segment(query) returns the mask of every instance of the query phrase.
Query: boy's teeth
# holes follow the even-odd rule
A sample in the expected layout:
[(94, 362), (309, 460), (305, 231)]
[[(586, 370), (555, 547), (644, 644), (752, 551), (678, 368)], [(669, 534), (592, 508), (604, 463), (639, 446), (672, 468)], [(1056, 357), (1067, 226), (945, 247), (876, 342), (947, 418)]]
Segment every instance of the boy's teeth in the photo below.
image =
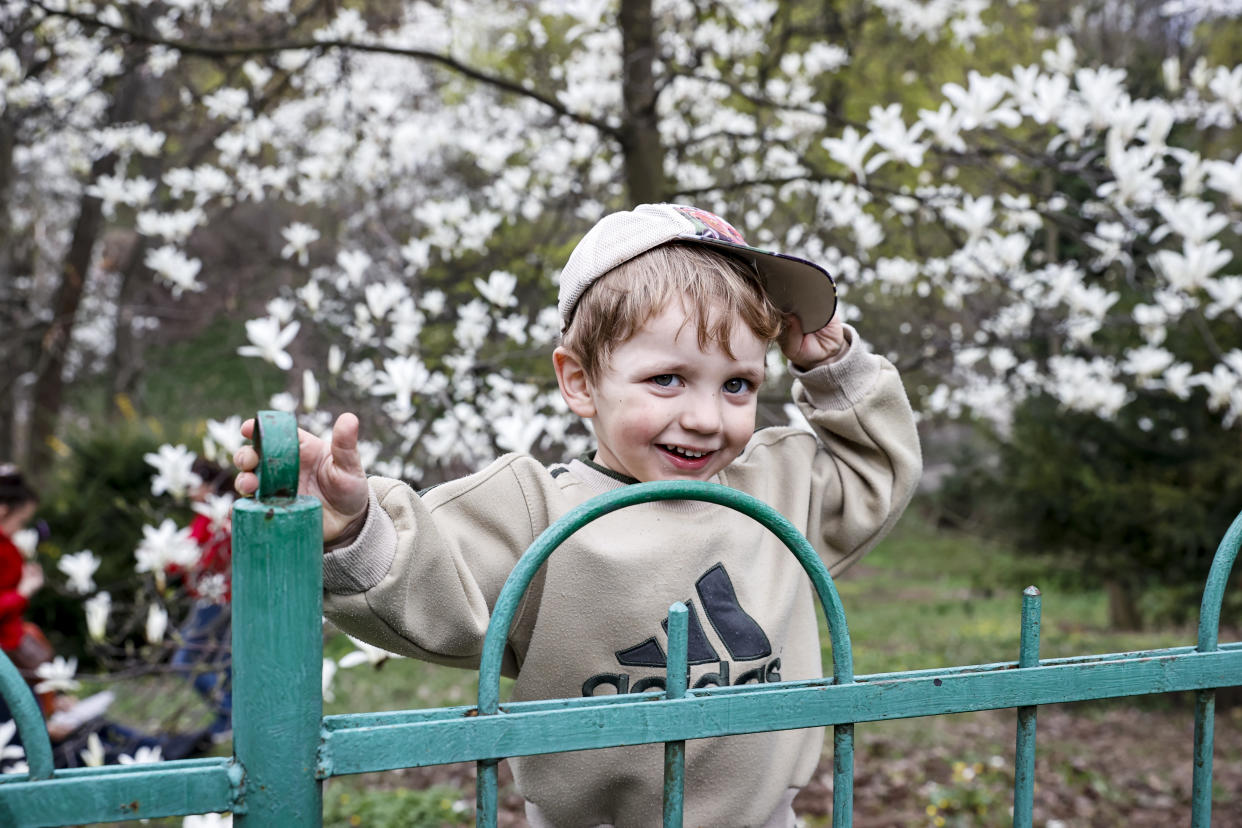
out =
[(688, 458), (696, 459), (703, 456), (708, 452), (700, 451), (696, 451), (675, 446), (666, 446), (667, 449), (673, 452)]

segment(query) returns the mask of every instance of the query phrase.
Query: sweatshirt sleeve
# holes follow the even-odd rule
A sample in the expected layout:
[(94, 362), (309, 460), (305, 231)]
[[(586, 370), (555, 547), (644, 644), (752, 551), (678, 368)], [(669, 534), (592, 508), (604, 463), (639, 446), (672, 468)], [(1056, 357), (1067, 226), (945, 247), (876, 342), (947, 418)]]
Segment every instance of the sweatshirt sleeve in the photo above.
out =
[(921, 450), (914, 416), (897, 371), (889, 361), (867, 350), (853, 329), (846, 326), (849, 350), (834, 362), (803, 371), (792, 366), (794, 402), (810, 424), (813, 434), (793, 428), (764, 429), (756, 446), (748, 450), (756, 456), (755, 468), (768, 469), (755, 479), (760, 498), (782, 503), (788, 517), (806, 525), (805, 533), (834, 575), (856, 562), (892, 528), (913, 495), (922, 472)]
[[(555, 485), (536, 460), (518, 455), (507, 455), (477, 474), (435, 487), (421, 497), (401, 481), (371, 477), (369, 514), (359, 536), (349, 546), (324, 552), (325, 614), (343, 631), (393, 652), (458, 667), (477, 667), (490, 612), (511, 569), (532, 541), (550, 522), (551, 499)], [(518, 612), (503, 670), (510, 675), (516, 667), (515, 642), (524, 641), (529, 624), (520, 622), (526, 606), (536, 606), (537, 584), (533, 584)]]

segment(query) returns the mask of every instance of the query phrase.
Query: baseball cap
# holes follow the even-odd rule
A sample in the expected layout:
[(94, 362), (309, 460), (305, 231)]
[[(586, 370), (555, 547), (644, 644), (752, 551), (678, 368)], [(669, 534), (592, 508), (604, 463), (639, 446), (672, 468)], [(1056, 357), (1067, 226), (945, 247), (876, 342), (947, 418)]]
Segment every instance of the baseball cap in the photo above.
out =
[(604, 217), (592, 227), (573, 250), (561, 274), (558, 307), (564, 326), (568, 326), (578, 301), (589, 286), (612, 269), (662, 244), (675, 242), (706, 246), (752, 266), (773, 304), (782, 311), (796, 316), (804, 332), (816, 331), (828, 324), (835, 312), (837, 301), (834, 281), (825, 269), (807, 260), (749, 246), (737, 229), (719, 216), (696, 207), (674, 204), (642, 204), (629, 211), (615, 212)]

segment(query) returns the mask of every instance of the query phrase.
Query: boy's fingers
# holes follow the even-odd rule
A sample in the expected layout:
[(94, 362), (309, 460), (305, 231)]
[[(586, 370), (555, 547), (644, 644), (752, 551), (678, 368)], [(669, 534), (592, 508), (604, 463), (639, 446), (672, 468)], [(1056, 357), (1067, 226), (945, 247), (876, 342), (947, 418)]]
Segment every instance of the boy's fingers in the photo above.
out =
[(254, 473), (248, 472), (242, 472), (237, 475), (234, 482), (234, 487), (238, 494), (247, 497), (251, 496), (257, 491), (258, 485), (258, 477)]
[(246, 420), (245, 420), (241, 426), (240, 431), (243, 437), (247, 439), (252, 439), (255, 420), (251, 418)]
[(241, 472), (248, 472), (252, 471), (257, 467), (259, 460), (258, 454), (253, 446), (246, 445), (240, 448), (236, 451), (233, 458), (234, 464)]
[(356, 416), (351, 413), (346, 412), (337, 419), (333, 426), (331, 451), (334, 465), (343, 471), (359, 475), (363, 472), (358, 451), (359, 422)]

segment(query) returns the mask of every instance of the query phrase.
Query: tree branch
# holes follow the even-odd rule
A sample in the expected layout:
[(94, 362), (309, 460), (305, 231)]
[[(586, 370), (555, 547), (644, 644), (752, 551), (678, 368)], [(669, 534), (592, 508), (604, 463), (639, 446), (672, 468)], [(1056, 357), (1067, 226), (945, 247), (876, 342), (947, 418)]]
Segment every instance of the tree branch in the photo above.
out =
[(325, 52), (332, 49), (406, 57), (435, 64), (463, 76), (495, 88), (536, 101), (561, 116), (596, 129), (618, 140), (622, 131), (618, 126), (572, 111), (555, 98), (510, 79), (488, 73), (465, 64), (449, 56), (432, 51), (380, 43), (362, 43), (337, 39), (290, 41), (271, 43), (217, 45), (170, 39), (122, 25), (112, 24), (78, 12), (50, 8), (37, 0), (31, 4), (49, 16), (73, 20), (84, 26), (124, 37), (132, 42), (173, 49), (181, 53), (216, 60), (293, 51), (316, 50)]

